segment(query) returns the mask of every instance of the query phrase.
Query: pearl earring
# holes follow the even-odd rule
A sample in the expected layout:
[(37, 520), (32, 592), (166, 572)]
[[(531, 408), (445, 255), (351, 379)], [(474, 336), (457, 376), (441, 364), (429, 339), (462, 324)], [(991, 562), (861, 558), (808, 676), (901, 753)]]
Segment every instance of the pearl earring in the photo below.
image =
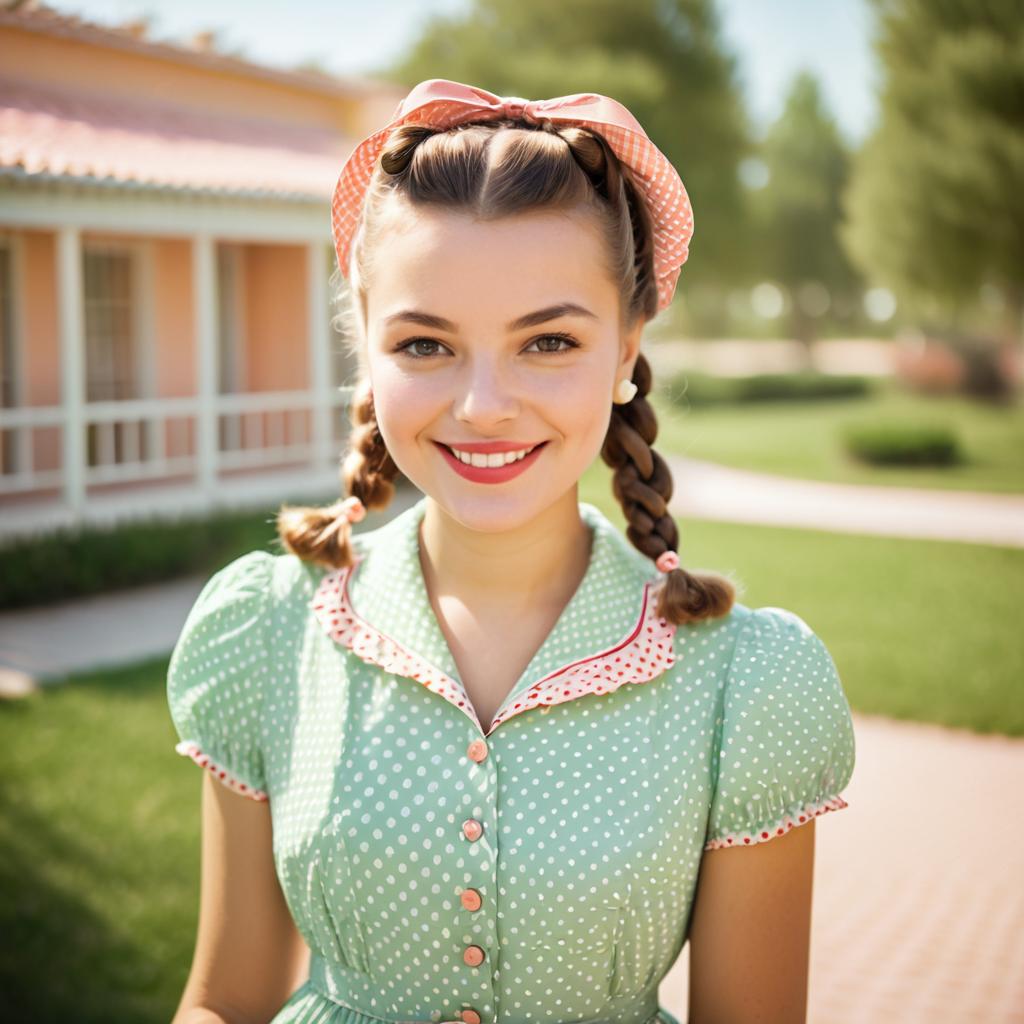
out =
[(627, 404), (634, 398), (638, 390), (638, 386), (629, 379), (623, 378), (616, 384), (613, 400), (615, 404)]

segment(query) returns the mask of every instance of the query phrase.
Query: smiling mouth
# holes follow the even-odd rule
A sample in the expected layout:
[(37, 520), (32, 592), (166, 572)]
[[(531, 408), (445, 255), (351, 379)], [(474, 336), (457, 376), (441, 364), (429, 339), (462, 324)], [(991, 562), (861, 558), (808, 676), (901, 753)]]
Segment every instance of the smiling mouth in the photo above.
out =
[(542, 445), (539, 444), (502, 452), (491, 452), (469, 451), (448, 445), (439, 442), (451, 455), (464, 465), (484, 469), (488, 468), (495, 469), (514, 464), (524, 459)]

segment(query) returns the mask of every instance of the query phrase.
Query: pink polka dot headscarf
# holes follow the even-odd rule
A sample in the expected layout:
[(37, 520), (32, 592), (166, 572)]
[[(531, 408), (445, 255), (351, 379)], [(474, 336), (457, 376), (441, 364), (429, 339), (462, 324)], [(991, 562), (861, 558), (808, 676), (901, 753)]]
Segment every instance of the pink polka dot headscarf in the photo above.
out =
[(629, 167), (648, 204), (654, 227), (654, 263), (659, 312), (670, 304), (693, 231), (693, 217), (688, 195), (675, 167), (654, 144), (634, 116), (618, 101), (597, 93), (577, 93), (545, 100), (527, 100), (520, 97), (501, 97), (480, 88), (437, 77), (417, 84), (398, 106), (389, 123), (360, 142), (348, 158), (337, 181), (332, 200), (332, 233), (340, 271), (347, 276), (349, 254), (366, 191), (379, 155), (393, 129), (408, 122), (443, 129), (470, 120), (507, 117), (584, 126), (602, 135), (621, 162)]

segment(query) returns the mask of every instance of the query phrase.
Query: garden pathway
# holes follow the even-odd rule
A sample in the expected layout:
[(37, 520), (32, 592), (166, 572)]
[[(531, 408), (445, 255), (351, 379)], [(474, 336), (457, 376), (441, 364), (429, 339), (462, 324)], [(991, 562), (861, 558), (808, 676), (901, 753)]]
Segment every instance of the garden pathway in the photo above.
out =
[(947, 490), (928, 490), (900, 487), (840, 484), (792, 478), (739, 469), (681, 456), (667, 455), (675, 484), (672, 511), (682, 517), (817, 529), (836, 532), (970, 542), (1024, 548), (1024, 496)]

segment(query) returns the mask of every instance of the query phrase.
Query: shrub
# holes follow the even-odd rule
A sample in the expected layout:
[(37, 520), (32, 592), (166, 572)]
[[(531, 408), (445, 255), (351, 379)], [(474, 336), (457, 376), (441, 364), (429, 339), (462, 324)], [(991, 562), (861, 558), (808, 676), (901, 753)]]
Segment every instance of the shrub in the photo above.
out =
[(961, 447), (953, 430), (944, 425), (890, 421), (848, 426), (842, 430), (842, 442), (849, 453), (855, 458), (873, 465), (952, 465), (962, 461)]
[(683, 371), (670, 378), (667, 393), (673, 402), (687, 408), (724, 404), (756, 402), (818, 400), (851, 397), (863, 397), (871, 391), (874, 382), (861, 375), (837, 375), (812, 372), (782, 373), (767, 373), (736, 377), (716, 376), (697, 371)]

